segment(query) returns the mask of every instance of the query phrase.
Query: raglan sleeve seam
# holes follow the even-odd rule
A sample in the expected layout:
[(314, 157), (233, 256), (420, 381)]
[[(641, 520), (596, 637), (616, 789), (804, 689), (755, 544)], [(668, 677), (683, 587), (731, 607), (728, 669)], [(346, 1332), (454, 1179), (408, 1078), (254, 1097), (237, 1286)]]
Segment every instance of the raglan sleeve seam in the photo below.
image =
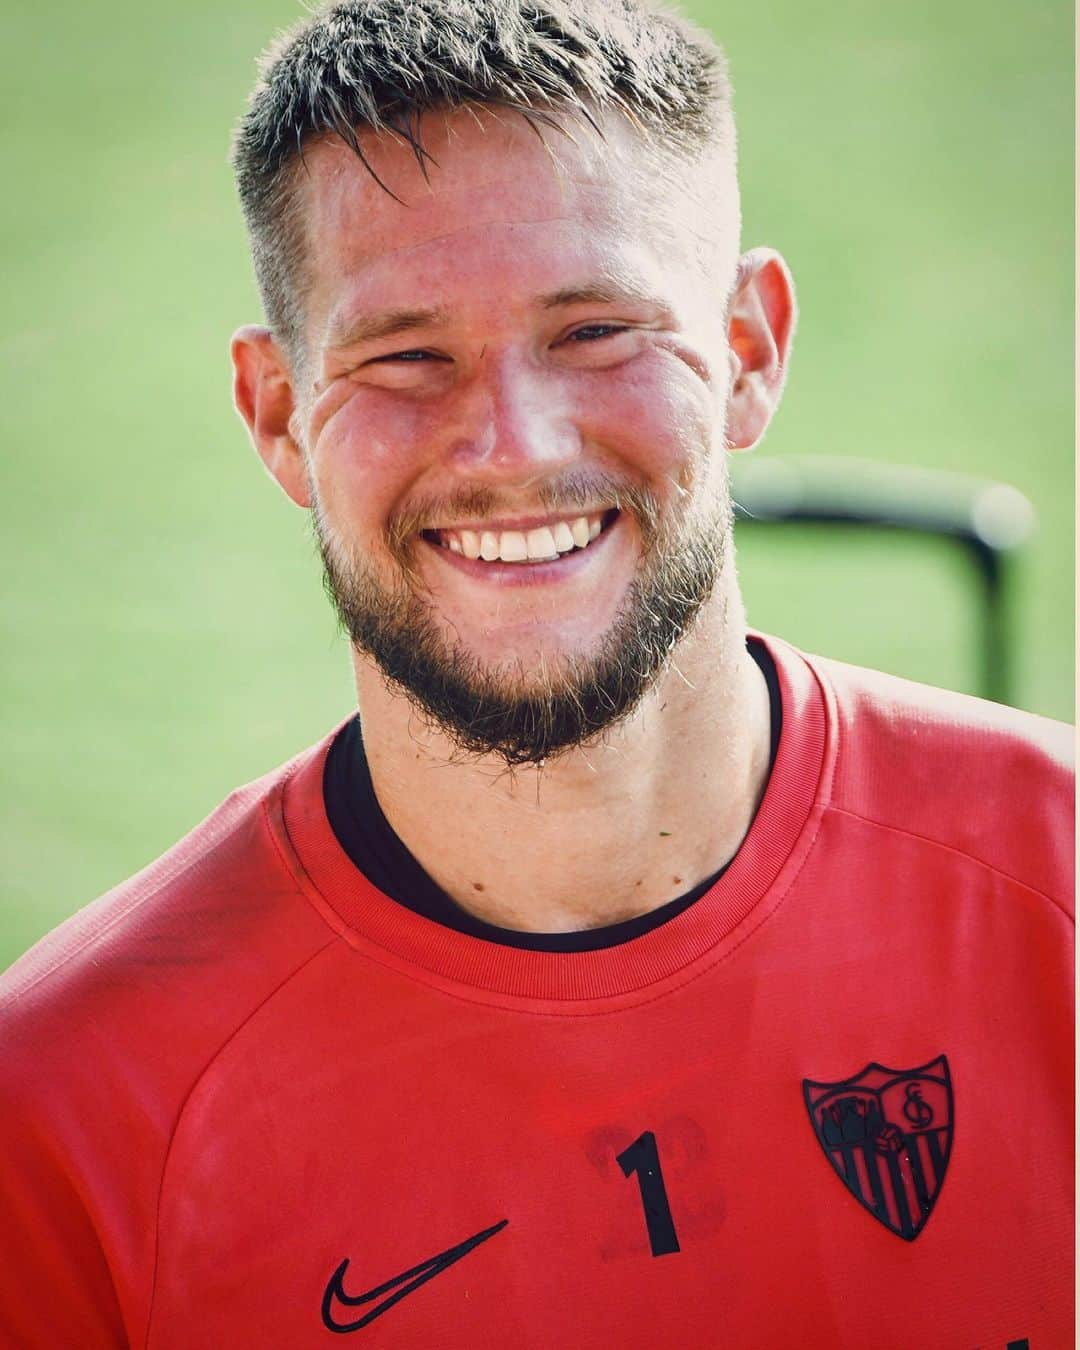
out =
[(228, 1047), (245, 1029), (258, 1014), (310, 965), (322, 957), (325, 952), (341, 940), (335, 934), (291, 971), (234, 1025), (193, 1079), (180, 1105), (164, 1151), (154, 1214), (154, 1257), (143, 1344), (145, 1350), (149, 1347), (152, 1327), (160, 1251), (161, 1232), (160, 1227), (162, 1198), (171, 1154), (191, 1099)]
[(1012, 884), (1018, 886), (1048, 903), (1062, 915), (1071, 927), (1075, 927), (1075, 920), (1067, 904), (1042, 889), (969, 851), (917, 831), (872, 817), (834, 803), (827, 808), (830, 812), (846, 816), (876, 828), (907, 837), (967, 860)]
[[(147, 1308), (143, 1350), (148, 1350), (152, 1330), (161, 1245), (161, 1208), (170, 1157), (189, 1104), (197, 1090), (231, 1043), (238, 1037), (260, 1012), (309, 966), (322, 957), (326, 951), (343, 940), (340, 935), (328, 928), (329, 938), (292, 970), (257, 1002), (240, 1021), (236, 1022), (193, 1079), (179, 1106), (163, 1155), (154, 1215), (154, 1243), (153, 1270)], [(263, 805), (263, 822), (279, 863), (292, 880), (292, 875), (281, 855), (276, 838), (267, 818), (264, 800)]]

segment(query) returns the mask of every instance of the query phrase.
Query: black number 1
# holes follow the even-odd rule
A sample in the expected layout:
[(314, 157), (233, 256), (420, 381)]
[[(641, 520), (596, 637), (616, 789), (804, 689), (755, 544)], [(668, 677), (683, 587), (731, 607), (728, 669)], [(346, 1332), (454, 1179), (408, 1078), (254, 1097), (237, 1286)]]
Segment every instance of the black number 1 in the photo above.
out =
[(649, 1131), (642, 1134), (616, 1158), (625, 1176), (636, 1172), (653, 1257), (677, 1253), (680, 1249), (665, 1188), (654, 1133)]

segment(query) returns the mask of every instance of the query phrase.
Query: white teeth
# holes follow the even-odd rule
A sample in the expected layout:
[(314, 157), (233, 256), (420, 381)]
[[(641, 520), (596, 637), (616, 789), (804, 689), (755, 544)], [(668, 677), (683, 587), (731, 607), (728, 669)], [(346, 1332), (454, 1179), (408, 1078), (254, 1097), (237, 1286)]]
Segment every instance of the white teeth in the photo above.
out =
[(532, 556), (531, 547), (527, 540), (531, 538), (531, 534), (527, 537), (524, 533), (516, 531), (503, 531), (499, 537), (499, 557), (506, 562), (516, 562), (523, 561)]
[(445, 530), (441, 532), (443, 546), (471, 560), (482, 559), (489, 562), (500, 560), (504, 562), (549, 561), (576, 548), (584, 548), (602, 532), (601, 516), (582, 516), (570, 521), (559, 521), (551, 526), (540, 526), (527, 531), (511, 530), (500, 531), (463, 529), (458, 531)]
[(560, 520), (552, 529), (552, 534), (555, 546), (560, 554), (569, 551), (575, 547), (573, 535), (569, 526), (566, 522)]
[[(556, 557), (558, 553), (552, 531), (546, 526), (530, 530), (525, 537), (529, 559), (550, 559)], [(505, 560), (506, 555), (504, 550), (503, 555)], [(504, 540), (509, 536), (503, 535)]]

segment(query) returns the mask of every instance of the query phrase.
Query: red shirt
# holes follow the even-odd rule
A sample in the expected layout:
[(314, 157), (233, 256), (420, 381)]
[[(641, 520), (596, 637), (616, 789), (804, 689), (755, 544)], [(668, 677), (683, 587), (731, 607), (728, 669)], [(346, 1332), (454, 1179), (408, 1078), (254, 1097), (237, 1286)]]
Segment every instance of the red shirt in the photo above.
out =
[(332, 1346), (335, 1331), (361, 1345), (472, 1350), (656, 1350), (660, 1347), (842, 1347), (1053, 1350), (1072, 1345), (1071, 779), (1061, 764), (1072, 741), (1066, 728), (1003, 708), (802, 656), (771, 640), (784, 702), (782, 742), (763, 802), (737, 857), (704, 898), (656, 930), (617, 947), (581, 953), (534, 952), (483, 941), (435, 924), (377, 893), (346, 857), (327, 823), (320, 780), (329, 740), (233, 796), (164, 858), (57, 929), (0, 979), (0, 1322), (7, 1346), (181, 1350)]

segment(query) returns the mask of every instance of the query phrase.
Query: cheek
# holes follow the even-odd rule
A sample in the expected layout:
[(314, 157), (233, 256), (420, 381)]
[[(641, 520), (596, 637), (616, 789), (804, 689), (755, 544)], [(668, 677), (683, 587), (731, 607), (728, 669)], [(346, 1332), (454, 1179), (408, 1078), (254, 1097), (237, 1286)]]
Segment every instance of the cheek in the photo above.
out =
[(589, 382), (581, 405), (587, 409), (582, 425), (592, 443), (617, 449), (622, 460), (630, 457), (645, 479), (672, 479), (682, 487), (688, 487), (702, 476), (720, 438), (717, 430), (723, 427), (723, 411), (712, 388), (678, 356), (659, 348), (615, 371), (598, 372)]
[(335, 385), (322, 396), (313, 411), (310, 459), (317, 492), (325, 510), (333, 519), (371, 522), (379, 531), (419, 471), (427, 419), (415, 405), (385, 391), (354, 387), (341, 380), (344, 390)]

